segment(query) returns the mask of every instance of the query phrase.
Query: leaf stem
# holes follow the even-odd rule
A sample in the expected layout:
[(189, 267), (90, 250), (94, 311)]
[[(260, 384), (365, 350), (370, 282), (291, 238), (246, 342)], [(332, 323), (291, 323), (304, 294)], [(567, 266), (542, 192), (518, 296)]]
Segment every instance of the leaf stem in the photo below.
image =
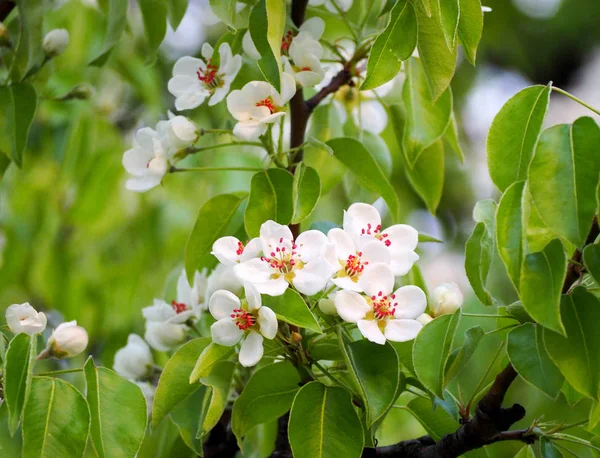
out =
[(52, 371), (38, 373), (34, 375), (38, 376), (48, 376), (64, 374), (70, 373), (74, 373), (83, 371), (83, 368), (74, 368), (72, 369), (68, 369)]
[(566, 96), (576, 102), (590, 110), (596, 114), (600, 115), (600, 111), (594, 108), (588, 104), (577, 97), (557, 87), (553, 86), (552, 85), (552, 90), (565, 96)]

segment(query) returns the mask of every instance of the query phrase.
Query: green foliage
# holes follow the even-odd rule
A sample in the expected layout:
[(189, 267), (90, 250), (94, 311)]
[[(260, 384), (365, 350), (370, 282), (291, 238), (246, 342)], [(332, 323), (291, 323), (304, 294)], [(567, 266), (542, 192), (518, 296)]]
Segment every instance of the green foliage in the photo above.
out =
[(475, 352), (481, 340), (485, 336), (485, 331), (479, 326), (475, 326), (466, 330), (464, 342), (461, 347), (453, 351), (447, 361), (445, 367), (445, 372), (444, 379), (448, 382), (455, 378), (458, 374), (467, 364)]
[(439, 140), (423, 150), (414, 164), (412, 168), (408, 167), (406, 169), (407, 176), (413, 188), (425, 203), (430, 213), (435, 214), (437, 208), (440, 202), (444, 185), (444, 149), (442, 141)]
[(288, 288), (282, 296), (263, 296), (263, 305), (272, 309), (276, 314), (278, 319), (294, 325), (321, 333), (321, 328), (315, 317), (300, 294), (291, 288)]
[(307, 167), (303, 162), (295, 169), (292, 192), (293, 204), (293, 215), (291, 221), (292, 224), (296, 224), (307, 218), (315, 208), (321, 195), (321, 184), (318, 172), (313, 167)]
[(31, 389), (33, 368), (35, 363), (36, 354), (36, 336), (32, 336), (22, 333), (14, 337), (9, 345), (4, 363), (4, 400), (6, 403), (9, 416), (9, 428), (11, 435), (14, 435), (23, 417), (23, 412), (29, 398)]
[(525, 182), (515, 182), (507, 188), (500, 201), (497, 208), (495, 232), (499, 256), (502, 260), (506, 268), (508, 275), (516, 290), (519, 291), (522, 266), (526, 250), (525, 229), (526, 221), (524, 221), (523, 206), (523, 201), (526, 197), (526, 186)]
[(189, 383), (194, 383), (200, 379), (208, 377), (216, 367), (220, 363), (231, 356), (235, 351), (234, 347), (227, 347), (211, 342), (205, 338), (197, 339), (196, 340), (204, 342), (203, 344), (198, 343), (199, 350), (199, 355), (195, 364), (189, 376)]
[(236, 0), (210, 0), (209, 2), (211, 9), (216, 16), (224, 22), (227, 26), (231, 27), (235, 27), (235, 21), (237, 12), (236, 8), (237, 2)]
[(250, 35), (261, 57), (258, 64), (266, 80), (279, 92), (281, 88), (281, 72), (279, 63), (281, 50), (281, 41), (283, 36), (285, 24), (285, 4), (277, 0), (259, 0), (254, 6), (250, 15), (249, 26)]
[(127, 21), (127, 13), (128, 3), (120, 0), (108, 0), (108, 8), (106, 22), (106, 29), (103, 44), (100, 50), (90, 62), (90, 65), (102, 66), (108, 58), (113, 48), (119, 41), (125, 29)]
[(6, 140), (0, 144), (0, 148), (5, 148), (4, 152), (21, 168), (23, 161), (23, 153), (27, 145), (29, 131), (34, 118), (37, 106), (37, 95), (33, 86), (29, 83), (21, 83), (6, 87), (0, 87), (0, 105), (3, 111), (6, 115), (5, 130), (4, 135)]
[[(16, 3), (19, 11), (20, 25), (20, 33), (17, 48), (15, 52), (15, 56), (10, 69), (10, 77), (15, 81), (22, 81), (34, 67), (38, 62), (42, 53), (42, 28), (44, 13), (44, 4), (43, 0), (18, 0)], [(0, 101), (4, 98), (5, 97), (0, 97)]]
[(167, 8), (169, 23), (174, 30), (176, 30), (181, 22), (187, 10), (189, 4), (189, 0), (168, 0), (167, 3)]
[(460, 14), (458, 26), (458, 38), (463, 47), (466, 56), (470, 63), (474, 65), (476, 59), (478, 46), (483, 32), (483, 14), (480, 0), (459, 0), (459, 4)]
[(140, 0), (139, 5), (142, 15), (148, 45), (149, 61), (152, 61), (155, 57), (157, 50), (164, 38), (167, 28), (167, 20), (168, 0)]
[(583, 251), (583, 258), (585, 266), (596, 282), (600, 282), (600, 245), (596, 244), (592, 244), (587, 246)]

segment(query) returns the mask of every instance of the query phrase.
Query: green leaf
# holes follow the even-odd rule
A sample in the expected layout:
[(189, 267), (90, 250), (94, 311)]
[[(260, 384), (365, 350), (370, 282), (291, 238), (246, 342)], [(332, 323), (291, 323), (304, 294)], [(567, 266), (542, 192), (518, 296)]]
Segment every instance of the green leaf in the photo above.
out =
[(16, 3), (19, 10), (20, 32), (19, 39), (10, 71), (10, 77), (13, 82), (22, 81), (41, 59), (43, 37), (42, 33), (45, 10), (43, 0), (17, 0)]
[(62, 380), (45, 377), (34, 377), (31, 384), (31, 393), (24, 412), (23, 425), (23, 458), (78, 458), (83, 456), (86, 446), (90, 425), (90, 413), (85, 399), (77, 389), (70, 384)]
[(594, 198), (600, 171), (600, 156), (596, 153), (600, 140), (600, 129), (592, 118), (583, 117), (578, 119), (571, 125), (558, 125), (545, 130), (542, 134), (529, 169), (529, 187), (534, 204), (546, 225), (557, 234), (577, 246), (582, 244), (589, 231), (596, 208), (596, 202)]
[(237, 0), (210, 0), (209, 3), (212, 10), (215, 15), (229, 27), (235, 28), (235, 21), (237, 12), (236, 8)]
[(525, 257), (520, 280), (520, 296), (522, 304), (531, 317), (543, 326), (560, 333), (564, 334), (565, 330), (560, 317), (560, 301), (561, 291), (566, 274), (567, 258), (562, 244), (559, 239), (554, 239), (540, 252), (529, 254)]
[(335, 157), (347, 167), (354, 175), (363, 187), (382, 196), (389, 208), (395, 222), (399, 217), (399, 201), (396, 192), (386, 177), (382, 169), (372, 155), (361, 143), (354, 139), (344, 137), (332, 139), (326, 143), (333, 149)]
[(367, 66), (367, 75), (359, 90), (372, 89), (378, 87), (394, 78), (400, 70), (401, 62), (411, 57), (417, 42), (417, 20), (413, 5), (407, 0), (398, 0), (392, 10), (389, 21), (385, 29), (377, 37), (369, 54)]
[(583, 258), (585, 266), (588, 271), (592, 276), (597, 283), (600, 283), (600, 245), (596, 244), (592, 244), (585, 247), (583, 251)]
[(22, 439), (20, 430), (13, 436), (11, 436), (8, 426), (9, 418), (7, 405), (4, 401), (0, 406), (0, 452), (3, 456), (12, 457), (22, 457)]
[(461, 13), (459, 0), (437, 0), (438, 4), (437, 5), (440, 15), (440, 21), (445, 40), (448, 48), (452, 50), (456, 47), (456, 44), (458, 32), (459, 20)]
[(564, 382), (564, 377), (550, 358), (544, 345), (543, 338), (543, 328), (531, 323), (525, 323), (513, 329), (508, 333), (507, 340), (507, 354), (513, 366), (522, 378), (545, 393), (552, 398), (555, 398), (559, 393)]
[(535, 458), (535, 454), (531, 446), (527, 445), (525, 445), (515, 456), (515, 458)]
[(525, 180), (541, 131), (550, 98), (551, 86), (533, 86), (524, 89), (509, 99), (495, 117), (490, 128), (487, 140), (488, 166), (492, 180), (501, 191), (505, 191), (512, 183)]
[[(144, 438), (147, 424), (147, 410), (146, 401), (140, 388), (135, 384), (121, 377), (113, 371), (104, 367), (95, 367), (93, 358), (89, 357), (84, 367), (87, 391), (87, 399), (91, 415), (91, 439), (97, 454), (101, 458), (126, 457), (135, 456), (139, 449)], [(59, 403), (62, 407), (62, 399)]]
[(198, 358), (202, 351), (210, 344), (210, 338), (206, 337), (192, 340), (177, 350), (169, 360), (165, 366), (159, 380), (155, 395), (152, 412), (152, 424), (155, 428), (164, 417), (168, 414), (184, 399), (197, 389), (199, 386), (190, 383), (190, 376)]
[(194, 391), (174, 407), (170, 414), (170, 418), (177, 427), (180, 435), (187, 446), (198, 455), (203, 456), (203, 438), (197, 435), (202, 432), (202, 424), (204, 417), (206, 399), (210, 388), (200, 385), (196, 385)]
[(9, 428), (11, 435), (14, 435), (23, 416), (23, 411), (30, 394), (32, 376), (35, 359), (37, 355), (36, 348), (36, 336), (31, 337), (24, 332), (15, 336), (10, 343), (6, 355), (6, 360), (4, 366), (4, 399), (8, 407), (9, 419)]
[(281, 44), (284, 31), (286, 14), (285, 3), (278, 0), (259, 0), (251, 10), (249, 24), (249, 29), (251, 37), (261, 58), (258, 62), (259, 67), (265, 78), (279, 93), (281, 89), (280, 57), (281, 49)]
[(108, 0), (108, 13), (106, 30), (101, 51), (91, 60), (90, 65), (97, 66), (102, 66), (108, 58), (113, 47), (119, 42), (127, 24), (127, 16), (128, 2), (120, 0)]
[(444, 149), (442, 141), (439, 140), (420, 153), (418, 158), (412, 168), (406, 167), (406, 174), (415, 192), (419, 195), (426, 205), (431, 214), (435, 214), (437, 208), (441, 199), (444, 185)]
[(194, 272), (207, 264), (208, 260), (212, 259), (211, 251), (213, 243), (222, 236), (237, 232), (242, 223), (242, 204), (246, 198), (246, 194), (239, 195), (229, 194), (222, 194), (214, 197), (207, 201), (201, 208), (185, 249), (185, 267), (188, 278), (193, 284)]
[(321, 184), (319, 175), (315, 169), (311, 167), (307, 167), (304, 163), (300, 163), (295, 170), (294, 176), (292, 193), (293, 199), (293, 209), (292, 224), (296, 224), (307, 218), (315, 208), (321, 195)]
[(369, 428), (383, 417), (392, 406), (397, 397), (400, 380), (400, 363), (397, 355), (391, 344), (379, 345), (363, 339), (352, 343), (343, 345), (344, 354), (348, 368), (349, 367), (366, 405), (366, 423)]
[(427, 234), (419, 233), (418, 238), (418, 243), (444, 243), (443, 241), (432, 236)]
[(8, 168), (12, 162), (10, 158), (5, 154), (1, 151), (0, 152), (0, 181)]
[(402, 96), (405, 105), (406, 119), (403, 135), (402, 145), (406, 159), (410, 167), (414, 167), (421, 153), (443, 136), (451, 122), (453, 101), (450, 89), (445, 90), (438, 100), (432, 101), (424, 70), (421, 64), (425, 62), (415, 57), (408, 60), (406, 66), (406, 79), (403, 87)]
[(399, 359), (399, 361), (411, 374), (415, 374), (415, 372), (412, 355), (413, 351), (414, 344), (414, 340), (410, 341), (404, 342), (389, 342), (395, 350)]
[(456, 119), (453, 112), (451, 118), (451, 122), (446, 130), (444, 135), (444, 139), (447, 143), (451, 150), (455, 152), (461, 163), (464, 163), (464, 154), (460, 145), (459, 140), (459, 134)]
[(473, 355), (485, 333), (485, 331), (478, 325), (467, 330), (465, 334), (465, 338), (462, 346), (453, 352), (447, 362), (445, 368), (445, 374), (444, 379), (446, 383), (450, 382), (453, 378), (457, 376), (461, 370), (465, 367)]
[(525, 182), (521, 181), (514, 183), (507, 188), (499, 203), (497, 208), (495, 233), (498, 252), (506, 268), (508, 275), (516, 290), (519, 291), (521, 272), (523, 262), (526, 250), (525, 231), (523, 213), (524, 199), (526, 199), (525, 188)]
[(196, 436), (201, 437), (209, 432), (214, 428), (219, 421), (228, 403), (228, 396), (231, 386), (233, 374), (236, 364), (230, 361), (221, 361), (215, 368), (206, 378), (201, 379), (201, 383), (210, 388), (207, 395), (206, 410), (201, 427)]
[(150, 62), (155, 59), (157, 51), (164, 38), (167, 28), (167, 5), (169, 0), (139, 0), (138, 3), (141, 11), (144, 24), (145, 32), (148, 43), (148, 56), (147, 61)]
[(463, 47), (466, 57), (472, 65), (475, 65), (478, 45), (481, 39), (483, 30), (483, 13), (480, 0), (459, 0), (460, 8), (460, 16), (458, 26), (458, 38)]
[(270, 364), (258, 370), (254, 373), (233, 405), (231, 425), (240, 445), (243, 437), (255, 426), (275, 420), (289, 410), (300, 385), (300, 378), (295, 368), (288, 362)]
[(229, 347), (220, 345), (213, 342), (211, 342), (200, 351), (192, 371), (188, 375), (189, 379), (189, 383), (194, 383), (199, 380), (208, 377), (218, 364), (230, 357), (234, 353), (235, 349), (234, 347)]
[(283, 225), (290, 224), (293, 214), (293, 204), (292, 191), (294, 178), (288, 171), (276, 168), (272, 168), (261, 172), (257, 172), (252, 178), (251, 183), (249, 201), (244, 216), (244, 223), (247, 234), (251, 237), (257, 237), (260, 232), (260, 228), (263, 223), (268, 220), (273, 220)]
[(542, 458), (561, 458), (564, 456), (561, 451), (556, 448), (548, 438), (542, 437), (540, 440), (540, 449), (542, 454)]
[(278, 319), (300, 327), (312, 330), (318, 333), (323, 332), (315, 317), (309, 309), (306, 303), (299, 293), (288, 287), (283, 295), (272, 297), (274, 296), (262, 295), (262, 305), (272, 309), (276, 314)]
[(413, 362), (416, 375), (421, 382), (438, 397), (443, 398), (444, 387), (445, 383), (444, 376), (444, 371), (451, 352), (459, 321), (460, 321), (460, 309), (453, 314), (441, 316), (428, 323), (417, 336), (414, 343), (413, 352)]
[(437, 441), (447, 434), (453, 432), (457, 429), (458, 425), (452, 416), (445, 410), (439, 407), (434, 410), (430, 401), (424, 398), (416, 397), (407, 404), (406, 408), (422, 425), (430, 436)]
[(0, 106), (5, 116), (5, 125), (6, 129), (4, 133), (7, 143), (11, 145), (6, 152), (10, 158), (20, 167), (22, 166), (23, 157), (23, 153), (27, 145), (28, 135), (30, 128), (34, 118), (37, 106), (37, 96), (34, 87), (29, 83), (20, 83), (6, 87), (0, 87)]
[(278, 434), (278, 425), (276, 421), (275, 421), (259, 425), (250, 430), (244, 439), (243, 444), (242, 451), (244, 458), (263, 458), (270, 457), (274, 451)]
[(167, 2), (169, 23), (173, 30), (178, 30), (177, 29), (187, 10), (189, 4), (189, 0), (168, 0)]
[(599, 400), (600, 360), (600, 335), (597, 329), (597, 325), (600, 321), (600, 301), (582, 287), (578, 287), (571, 294), (562, 296), (561, 305), (561, 318), (568, 337), (559, 334), (548, 329), (544, 329), (543, 337), (547, 352), (552, 360), (558, 367), (570, 385), (581, 393), (593, 399)]
[(353, 407), (350, 394), (344, 389), (337, 387), (329, 387), (317, 382), (310, 382), (301, 388), (295, 398), (290, 415), (288, 435), (294, 458), (359, 458), (362, 452), (364, 441), (361, 423)]
[(492, 305), (496, 302), (489, 292), (486, 287), (487, 278), (494, 250), (494, 217), (496, 209), (496, 203), (488, 199), (477, 203), (474, 212), (474, 218), (477, 223), (470, 238), (468, 239), (465, 249), (465, 270), (470, 283), (478, 299), (485, 305)]

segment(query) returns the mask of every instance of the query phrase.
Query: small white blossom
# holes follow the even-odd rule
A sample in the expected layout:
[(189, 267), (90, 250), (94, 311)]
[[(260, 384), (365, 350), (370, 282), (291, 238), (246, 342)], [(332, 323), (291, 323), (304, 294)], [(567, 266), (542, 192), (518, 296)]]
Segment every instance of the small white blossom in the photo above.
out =
[(205, 302), (209, 303), (210, 299), (215, 292), (219, 290), (227, 290), (237, 295), (242, 292), (243, 282), (234, 271), (233, 265), (219, 264), (211, 273), (208, 278), (205, 298)]
[(177, 288), (177, 300), (172, 302), (172, 306), (175, 311), (180, 314), (187, 311), (193, 311), (193, 317), (198, 318), (202, 310), (206, 310), (207, 306), (205, 299), (208, 281), (205, 269), (201, 272), (195, 271), (194, 278), (193, 286), (189, 284), (185, 270), (184, 268), (178, 279)]
[(15, 334), (25, 333), (29, 335), (33, 335), (43, 332), (47, 324), (47, 316), (42, 312), (38, 312), (28, 303), (21, 304), (13, 304), (8, 307), (6, 311), (6, 319), (9, 329)]
[(228, 93), (232, 82), (236, 77), (242, 65), (242, 60), (240, 55), (233, 56), (229, 43), (222, 43), (219, 48), (219, 66), (212, 64), (214, 50), (210, 44), (205, 43), (202, 48), (202, 55), (205, 60), (187, 56), (180, 58), (175, 64), (173, 70), (173, 76), (168, 83), (168, 91), (176, 97), (175, 106), (177, 110), (184, 110), (196, 108), (209, 98), (208, 105), (212, 106), (223, 100)]
[(274, 339), (277, 332), (277, 321), (275, 313), (269, 308), (262, 305), (261, 296), (255, 287), (251, 284), (244, 284), (245, 297), (243, 301), (230, 292), (222, 290), (215, 292), (210, 299), (209, 308), (212, 315), (218, 321), (211, 326), (211, 333), (213, 341), (220, 345), (231, 346), (235, 345), (243, 339), (239, 355), (239, 361), (243, 366), (248, 367), (256, 365), (262, 357), (264, 352), (263, 345), (263, 338)]
[(434, 316), (439, 316), (453, 313), (461, 307), (463, 303), (463, 295), (457, 284), (449, 282), (438, 285), (431, 294), (430, 309)]
[(284, 67), (284, 71), (291, 74), (299, 85), (303, 87), (312, 87), (320, 83), (323, 79), (325, 75), (325, 71), (321, 65), (320, 61), (323, 56), (323, 49), (318, 40), (322, 36), (324, 29), (324, 22), (321, 18), (315, 17), (308, 20), (301, 26), (298, 34), (294, 36), (290, 33), (285, 37), (282, 46), (282, 60)]
[(293, 77), (285, 72), (281, 74), (281, 94), (279, 94), (271, 84), (263, 81), (253, 81), (248, 83), (240, 90), (233, 90), (227, 98), (227, 107), (234, 118), (238, 121), (234, 127), (233, 132), (237, 137), (249, 141), (255, 141), (266, 132), (268, 125), (273, 123), (285, 115), (284, 105), (292, 98), (296, 91)]
[(327, 237), (322, 232), (314, 230), (305, 231), (295, 240), (289, 228), (272, 221), (266, 221), (260, 228), (260, 238), (262, 249), (262, 256), (240, 263), (233, 268), (242, 281), (254, 284), (260, 293), (275, 296), (282, 295), (291, 283), (302, 294), (311, 295), (315, 294), (324, 288), (331, 277), (331, 266), (324, 256), (327, 241)]
[(184, 323), (196, 315), (193, 310), (184, 310), (179, 313), (172, 306), (161, 300), (155, 299), (152, 306), (146, 307), (142, 310), (143, 315), (146, 320), (145, 326), (146, 328), (144, 338), (151, 347), (159, 351), (169, 351), (185, 341), (187, 328)]
[(82, 327), (77, 325), (77, 321), (71, 321), (60, 324), (53, 332), (48, 341), (46, 351), (50, 355), (60, 359), (65, 358), (69, 358), (77, 355), (84, 351), (88, 344), (89, 339), (86, 330)]
[(261, 250), (260, 238), (255, 238), (249, 241), (245, 246), (240, 240), (235, 237), (229, 236), (218, 238), (213, 244), (211, 253), (223, 264), (231, 266), (250, 259), (257, 257)]
[(153, 363), (153, 357), (149, 346), (138, 334), (130, 334), (127, 341), (127, 345), (121, 348), (115, 353), (113, 367), (116, 372), (123, 377), (133, 381), (145, 378), (150, 374)]
[(321, 311), (327, 315), (334, 316), (338, 316), (337, 310), (335, 306), (335, 298), (336, 292), (330, 294), (324, 298), (319, 300), (318, 306)]
[(402, 287), (393, 292), (394, 282), (394, 276), (390, 267), (384, 264), (375, 264), (361, 277), (360, 282), (367, 297), (351, 290), (341, 290), (335, 294), (335, 306), (341, 318), (348, 322), (356, 323), (362, 335), (370, 341), (380, 344), (385, 344), (386, 340), (401, 342), (413, 339), (419, 333), (423, 326), (417, 319), (425, 311), (427, 300), (424, 292), (418, 287), (411, 285)]
[(45, 53), (50, 57), (55, 57), (63, 53), (66, 49), (69, 43), (69, 33), (66, 29), (62, 28), (60, 29), (54, 29), (47, 33), (44, 38), (42, 46)]

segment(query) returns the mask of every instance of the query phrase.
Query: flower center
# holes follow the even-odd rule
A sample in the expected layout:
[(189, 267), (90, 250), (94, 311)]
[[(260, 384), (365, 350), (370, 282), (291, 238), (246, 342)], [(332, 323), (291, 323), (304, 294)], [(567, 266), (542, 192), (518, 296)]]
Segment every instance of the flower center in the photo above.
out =
[(256, 101), (255, 107), (259, 107), (263, 106), (268, 108), (270, 112), (270, 114), (276, 113), (278, 110), (278, 108), (271, 97), (268, 97), (264, 99), (257, 102)]
[(381, 232), (382, 228), (381, 224), (377, 225), (374, 229), (370, 223), (368, 223), (366, 228), (361, 229), (361, 235), (372, 235), (376, 238), (384, 243), (388, 248), (391, 244), (391, 242), (388, 238), (388, 234)]
[(199, 68), (197, 72), (197, 76), (200, 81), (204, 83), (206, 87), (213, 90), (223, 85), (223, 75), (218, 72), (219, 68), (211, 63), (210, 59), (207, 60), (207, 65), (205, 71)]
[(393, 294), (389, 297), (385, 295), (380, 290), (377, 295), (371, 296), (371, 304), (373, 308), (373, 313), (375, 318), (380, 320), (394, 315), (397, 306), (397, 302), (391, 302), (395, 299), (395, 295)]
[(256, 317), (252, 314), (239, 308), (233, 310), (233, 312), (230, 316), (234, 321), (240, 330), (245, 330), (253, 326), (256, 322)]
[(236, 251), (236, 254), (239, 256), (241, 256), (243, 253), (245, 247), (244, 246), (242, 242), (238, 241), (238, 247)]
[(172, 304), (171, 302), (172, 307), (176, 312), (178, 314), (182, 313), (186, 311), (187, 311), (187, 305), (184, 303), (179, 303), (174, 300), (172, 300)]
[[(274, 271), (278, 271), (271, 275), (274, 278), (279, 278), (280, 274), (284, 276), (286, 280), (291, 281), (294, 277), (294, 269), (301, 269), (304, 265), (298, 256), (296, 250), (297, 246), (294, 242), (291, 246), (291, 251), (284, 246), (279, 246), (275, 247), (274, 251), (270, 251), (269, 256), (262, 255), (260, 259), (268, 264)], [(279, 245), (283, 244), (283, 238), (279, 238)]]
[(346, 261), (339, 261), (342, 267), (341, 276), (347, 276), (351, 278), (354, 282), (357, 282), (360, 275), (363, 271), (366, 265), (368, 265), (368, 261), (363, 261), (361, 258), (363, 254), (362, 252), (356, 252), (356, 255), (349, 255)]

